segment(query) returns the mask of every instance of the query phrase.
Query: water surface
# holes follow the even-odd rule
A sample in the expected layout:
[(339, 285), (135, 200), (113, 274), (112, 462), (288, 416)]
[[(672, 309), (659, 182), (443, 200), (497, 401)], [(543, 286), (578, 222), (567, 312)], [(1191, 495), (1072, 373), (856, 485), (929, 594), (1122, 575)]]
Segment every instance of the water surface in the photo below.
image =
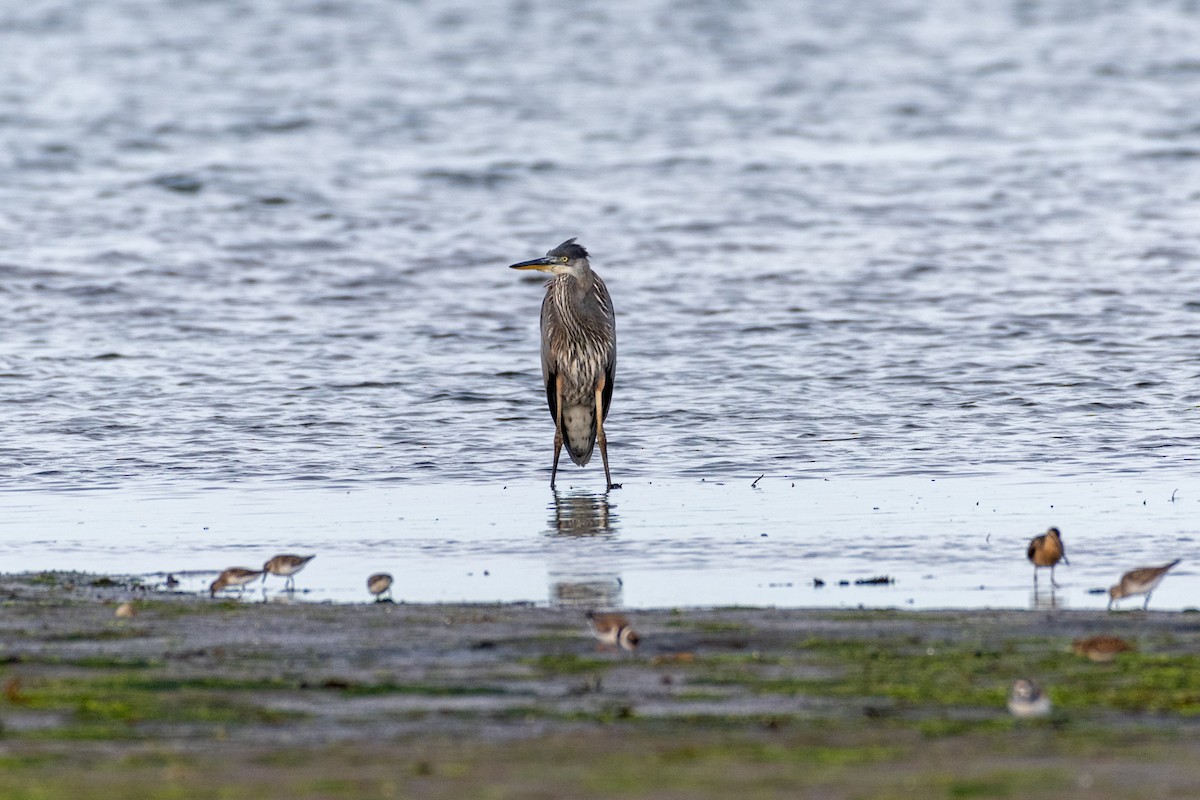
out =
[[(1133, 3), (734, 3), (703, 0), (446, 4), (374, 0), (30, 2), (0, 12), (0, 484), (45, 513), (40, 531), (4, 520), (7, 571), (72, 561), (51, 545), (44, 560), (29, 541), (69, 541), (48, 520), (68, 521), (60, 491), (97, 491), (94, 509), (121, 509), (128, 538), (91, 540), (93, 564), (144, 540), (157, 519), (176, 526), (198, 492), (225, 516), (253, 506), (308, 508), (332, 491), (381, 498), (393, 486), (404, 504), (452, 515), (471, 497), (528, 540), (524, 549), (486, 553), (548, 566), (559, 552), (536, 533), (547, 517), (551, 424), (538, 383), (538, 281), (504, 269), (577, 235), (610, 287), (619, 318), (620, 356), (610, 432), (621, 542), (660, 535), (706, 483), (799, 487), (758, 511), (748, 492), (715, 495), (703, 519), (745, 536), (760, 515), (772, 535), (809, 514), (813, 481), (853, 485), (865, 497), (913, 482), (977, 477), (964, 499), (1001, 478), (1048, 505), (1061, 488), (1095, 484), (1122, 498), (1147, 481), (1161, 494), (1186, 483), (1196, 468), (1200, 322), (1200, 61), (1200, 11), (1191, 2)], [(346, 519), (295, 527), (288, 542), (358, 547), (414, 536), (403, 522), (368, 534)], [(1120, 532), (1154, 536), (1165, 559), (1198, 531), (1193, 519), (1167, 515), (1154, 523), (1116, 510)], [(687, 579), (656, 557), (657, 594), (622, 594), (639, 602), (690, 602)], [(753, 552), (766, 577), (778, 554), (697, 538), (716, 564)], [(1025, 537), (1053, 523), (1096, 531), (1098, 511), (1077, 521), (1041, 513), (1005, 533)], [(903, 570), (922, 575), (936, 556), (913, 542)], [(856, 550), (853, 574), (903, 569)], [(722, 601), (775, 602), (775, 592), (743, 586)], [(458, 580), (463, 596), (509, 598), (512, 592)], [(811, 548), (825, 548), (829, 530), (796, 528)], [(228, 546), (259, 547), (252, 531), (241, 527)], [(463, 541), (487, 549), (484, 533), (457, 532)], [(594, 489), (597, 467), (570, 480)]]

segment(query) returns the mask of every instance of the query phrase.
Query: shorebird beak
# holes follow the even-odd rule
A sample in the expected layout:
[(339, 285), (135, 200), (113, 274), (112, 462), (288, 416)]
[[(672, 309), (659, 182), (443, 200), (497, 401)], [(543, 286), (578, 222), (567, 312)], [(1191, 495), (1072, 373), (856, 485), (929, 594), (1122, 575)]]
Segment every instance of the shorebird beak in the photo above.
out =
[(510, 265), (510, 269), (526, 270), (551, 271), (553, 265), (557, 263), (555, 260), (547, 256)]

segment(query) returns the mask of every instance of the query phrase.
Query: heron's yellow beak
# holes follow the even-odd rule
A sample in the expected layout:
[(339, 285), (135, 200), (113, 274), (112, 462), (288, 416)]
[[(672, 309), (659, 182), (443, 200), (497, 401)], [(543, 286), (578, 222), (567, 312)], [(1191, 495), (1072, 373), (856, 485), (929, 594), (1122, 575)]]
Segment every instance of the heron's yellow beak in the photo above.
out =
[(549, 257), (544, 257), (510, 265), (510, 269), (528, 270), (551, 271), (553, 265), (557, 262)]

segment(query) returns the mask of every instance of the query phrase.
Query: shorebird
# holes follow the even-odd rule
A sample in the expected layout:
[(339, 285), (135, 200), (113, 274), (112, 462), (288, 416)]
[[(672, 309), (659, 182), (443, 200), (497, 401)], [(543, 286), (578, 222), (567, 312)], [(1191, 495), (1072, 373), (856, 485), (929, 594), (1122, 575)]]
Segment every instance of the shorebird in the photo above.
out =
[(1150, 567), (1138, 568), (1124, 573), (1118, 584), (1112, 586), (1109, 591), (1110, 598), (1107, 609), (1112, 610), (1115, 601), (1124, 597), (1142, 594), (1146, 595), (1142, 610), (1147, 610), (1151, 595), (1168, 571), (1180, 563), (1181, 559), (1177, 559), (1171, 563), (1158, 567)]
[(638, 646), (640, 639), (625, 616), (617, 613), (600, 613), (589, 611), (587, 617), (589, 628), (593, 636), (602, 643), (611, 646), (619, 646), (630, 651), (635, 651)]
[(1030, 541), (1027, 551), (1027, 557), (1034, 565), (1034, 585), (1036, 590), (1038, 578), (1038, 569), (1042, 567), (1049, 567), (1051, 571), (1051, 585), (1055, 588), (1060, 588), (1054, 579), (1054, 567), (1060, 560), (1065, 564), (1069, 565), (1061, 537), (1061, 533), (1057, 527), (1050, 527), (1046, 533), (1035, 537)]
[(285, 591), (294, 590), (294, 575), (301, 571), (316, 555), (301, 556), (289, 554), (281, 554), (275, 556), (263, 564), (263, 579), (264, 585), (268, 574), (285, 577)]
[(256, 570), (238, 567), (224, 569), (210, 587), (210, 596), (214, 597), (217, 592), (229, 587), (239, 587), (239, 598), (244, 594), (246, 585), (263, 574), (263, 570)]
[(1102, 663), (1112, 662), (1120, 652), (1134, 652), (1135, 648), (1131, 644), (1117, 637), (1104, 635), (1100, 635), (1081, 639), (1073, 641), (1073, 650), (1077, 655), (1084, 656), (1095, 662)]
[(1019, 679), (1013, 683), (1008, 696), (1007, 707), (1015, 717), (1022, 718), (1039, 717), (1049, 715), (1052, 705), (1050, 700), (1035, 683), (1027, 679)]
[(386, 593), (389, 601), (391, 600), (391, 587), (393, 583), (393, 579), (391, 575), (387, 573), (376, 573), (368, 577), (367, 582), (367, 587), (369, 592), (376, 597), (376, 602), (383, 602), (382, 595)]

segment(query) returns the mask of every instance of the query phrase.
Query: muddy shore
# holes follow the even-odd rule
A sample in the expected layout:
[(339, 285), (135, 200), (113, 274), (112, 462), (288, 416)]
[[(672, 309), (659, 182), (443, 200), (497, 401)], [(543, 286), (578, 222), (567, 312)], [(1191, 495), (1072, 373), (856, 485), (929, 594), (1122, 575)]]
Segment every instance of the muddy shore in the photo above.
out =
[[(518, 605), (321, 604), (235, 601), (149, 590), (117, 577), (44, 572), (0, 578), (0, 797), (179, 797), (728, 797), (787, 797), (801, 792), (823, 797), (1149, 797), (1200, 794), (1200, 614), (1084, 611), (915, 612), (752, 609), (670, 609), (629, 611), (644, 643), (636, 654), (603, 649), (588, 636), (581, 610)], [(1011, 681), (1025, 675), (1045, 684), (1056, 708), (1045, 719), (1014, 721), (1004, 706)], [(1070, 652), (1072, 639), (1095, 634), (1120, 635), (1138, 648), (1110, 664), (1093, 663)], [(115, 614), (129, 600), (134, 616)]]

